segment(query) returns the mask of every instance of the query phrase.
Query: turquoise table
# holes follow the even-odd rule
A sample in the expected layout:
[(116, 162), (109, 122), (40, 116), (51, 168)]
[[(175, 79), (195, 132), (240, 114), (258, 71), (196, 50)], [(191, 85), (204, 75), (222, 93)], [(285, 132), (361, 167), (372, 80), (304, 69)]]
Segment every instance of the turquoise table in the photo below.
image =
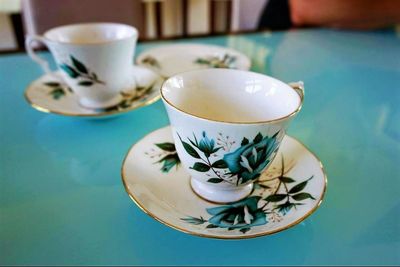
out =
[[(326, 197), (320, 209), (302, 223), (286, 231), (273, 235), (246, 240), (228, 241), (201, 238), (178, 232), (154, 220), (139, 210), (126, 194), (120, 178), (121, 163), (130, 146), (149, 132), (169, 124), (163, 105), (159, 102), (113, 119), (101, 120), (82, 119), (41, 113), (31, 108), (24, 100), (23, 93), (27, 85), (41, 74), (41, 70), (24, 54), (0, 55), (0, 264), (14, 265), (19, 264), (46, 264), (183, 265), (263, 265), (320, 264), (400, 264), (400, 34), (390, 30), (374, 32), (347, 32), (321, 29), (194, 39), (184, 41), (230, 46), (243, 52), (252, 58), (255, 71), (263, 72), (288, 82), (304, 80), (306, 88), (306, 99), (303, 109), (288, 132), (299, 139), (318, 155), (326, 167), (329, 183)], [(139, 44), (139, 52), (160, 43)], [(50, 58), (49, 53), (43, 53), (44, 57)]]

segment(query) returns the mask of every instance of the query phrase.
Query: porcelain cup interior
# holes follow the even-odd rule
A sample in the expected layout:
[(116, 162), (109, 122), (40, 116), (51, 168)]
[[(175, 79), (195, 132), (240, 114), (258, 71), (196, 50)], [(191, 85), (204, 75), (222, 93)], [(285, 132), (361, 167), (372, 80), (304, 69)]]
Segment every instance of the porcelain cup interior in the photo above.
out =
[(205, 69), (207, 70), (194, 71), (183, 73), (172, 77), (165, 82), (161, 90), (162, 97), (167, 104), (180, 111), (192, 116), (218, 122), (237, 123), (253, 123), (273, 121), (287, 117), (295, 113), (301, 108), (302, 100), (298, 93), (291, 87), (287, 84), (268, 76), (252, 72), (226, 69)]

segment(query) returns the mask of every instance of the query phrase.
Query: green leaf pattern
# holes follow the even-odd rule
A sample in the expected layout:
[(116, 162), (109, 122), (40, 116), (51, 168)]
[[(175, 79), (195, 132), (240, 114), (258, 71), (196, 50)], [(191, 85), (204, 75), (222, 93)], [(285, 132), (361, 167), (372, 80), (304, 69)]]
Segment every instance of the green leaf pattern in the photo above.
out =
[(148, 56), (146, 57), (144, 57), (141, 61), (141, 63), (153, 68), (158, 69), (158, 71), (161, 67), (160, 64), (154, 57)]
[(122, 97), (122, 98), (121, 102), (114, 106), (105, 108), (100, 108), (96, 110), (100, 112), (105, 112), (122, 111), (122, 110), (130, 108), (134, 103), (140, 102), (144, 102), (148, 100), (148, 96), (152, 94), (155, 90), (159, 90), (159, 88), (154, 88), (158, 85), (156, 80), (155, 82), (148, 86), (142, 87), (137, 87), (135, 91), (131, 92), (127, 92), (121, 91), (120, 93)]
[(48, 94), (55, 100), (58, 100), (65, 96), (68, 93), (72, 93), (72, 90), (68, 87), (64, 85), (59, 82), (53, 81), (48, 81), (50, 82), (45, 82), (44, 85), (51, 88), (51, 89)]
[[(196, 217), (190, 216), (180, 219), (187, 223), (210, 229), (222, 228), (231, 231), (238, 231), (244, 235), (254, 227), (272, 223), (279, 222), (283, 217), (288, 215), (292, 210), (306, 203), (305, 201), (317, 201), (309, 192), (304, 192), (309, 182), (315, 176), (312, 176), (305, 180), (287, 176), (292, 167), (285, 167), (285, 162), (282, 154), (281, 166), (280, 173), (275, 177), (270, 177), (269, 180), (261, 179), (257, 179), (254, 183), (254, 190), (251, 195), (242, 200), (224, 205), (220, 205), (204, 210), (208, 216), (208, 220), (201, 216)], [(213, 140), (203, 133), (199, 142), (195, 135), (185, 143), (179, 134), (178, 136), (185, 150), (192, 158), (203, 160), (194, 163), (192, 169), (204, 173), (212, 170), (214, 175), (207, 179), (209, 183), (217, 184), (227, 181), (215, 169), (222, 168), (226, 168), (228, 164), (223, 160), (219, 160), (212, 162), (210, 158), (204, 156), (208, 154), (212, 156), (219, 148)], [(155, 143), (156, 147), (166, 153), (157, 163), (163, 163), (161, 172), (169, 172), (174, 165), (179, 166), (180, 162), (176, 152), (174, 143)], [(262, 142), (266, 138), (258, 133), (251, 143), (248, 138), (243, 138), (240, 146), (248, 146), (249, 144)], [(274, 185), (264, 183), (270, 181), (274, 181)], [(272, 137), (276, 138), (277, 133)]]
[(210, 170), (210, 166), (201, 162), (197, 162), (193, 165), (192, 169), (193, 169), (199, 172), (206, 172)]
[[(279, 142), (277, 138), (279, 131), (271, 136), (263, 136), (260, 132), (254, 137), (252, 141), (245, 137), (242, 139), (241, 144), (235, 151), (231, 152), (225, 149), (221, 139), (222, 133), (217, 138), (217, 143), (214, 138), (210, 138), (204, 130), (199, 139), (193, 133), (193, 138), (187, 138), (184, 140), (178, 132), (177, 134), (184, 149), (187, 153), (196, 160), (191, 169), (202, 173), (209, 172), (207, 176), (214, 176), (223, 182), (238, 186), (253, 180), (256, 180), (271, 162), (277, 151)], [(221, 150), (229, 153), (220, 154), (216, 153)], [(215, 183), (216, 180), (209, 179), (209, 183)], [(216, 161), (215, 158), (221, 158)], [(237, 143), (232, 141), (232, 144)]]
[(211, 178), (207, 180), (207, 182), (212, 183), (220, 183), (224, 181), (223, 179), (219, 178)]
[(158, 151), (157, 151), (153, 148), (152, 147), (151, 151), (144, 153), (152, 159), (156, 158), (160, 158), (154, 163), (162, 164), (161, 171), (161, 172), (166, 173), (170, 172), (170, 171), (175, 165), (177, 169), (178, 168), (180, 164), (180, 160), (177, 153), (175, 149), (175, 145), (173, 143), (167, 142), (163, 142), (165, 143), (157, 143), (155, 144), (158, 149)]
[(211, 57), (201, 58), (197, 58), (194, 63), (197, 64), (206, 66), (212, 68), (236, 68), (236, 62), (237, 58), (235, 56), (227, 54), (221, 54), (223, 55), (209, 56)]
[[(254, 227), (276, 222), (282, 220), (282, 217), (287, 215), (292, 209), (305, 203), (299, 201), (315, 201), (315, 198), (309, 193), (300, 191), (305, 189), (308, 183), (313, 177), (301, 182), (296, 179), (290, 177), (284, 176), (286, 172), (282, 156), (282, 167), (281, 174), (277, 177), (271, 178), (271, 181), (275, 180), (278, 185), (273, 192), (264, 197), (260, 197), (271, 187), (263, 185), (263, 181), (255, 181), (255, 191), (249, 196), (242, 200), (224, 205), (206, 209), (207, 214), (210, 216), (207, 220), (202, 217), (198, 218), (190, 216), (186, 218), (180, 218), (185, 222), (197, 225), (206, 225), (206, 229), (219, 228), (224, 228), (230, 231), (236, 230), (244, 234), (249, 231)], [(218, 178), (211, 178), (208, 182), (216, 183), (223, 182)], [(288, 184), (297, 183), (289, 189)]]
[(98, 77), (96, 73), (90, 71), (86, 66), (84, 66), (86, 65), (76, 58), (74, 56), (70, 55), (70, 60), (72, 64), (63, 63), (59, 65), (60, 69), (64, 71), (70, 78), (74, 79), (78, 79), (78, 85), (81, 86), (85, 87), (89, 87), (95, 84), (100, 84), (105, 85), (105, 82), (98, 79)]

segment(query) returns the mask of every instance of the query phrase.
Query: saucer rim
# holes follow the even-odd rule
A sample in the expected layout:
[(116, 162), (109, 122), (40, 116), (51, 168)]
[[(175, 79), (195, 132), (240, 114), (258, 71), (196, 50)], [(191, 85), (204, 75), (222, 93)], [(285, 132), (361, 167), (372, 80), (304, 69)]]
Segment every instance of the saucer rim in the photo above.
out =
[[(102, 111), (97, 113), (85, 114), (81, 113), (63, 112), (52, 109), (46, 108), (37, 104), (32, 101), (28, 95), (28, 90), (33, 90), (34, 84), (36, 82), (40, 79), (49, 74), (43, 74), (33, 81), (29, 83), (24, 92), (24, 97), (27, 103), (33, 108), (39, 111), (44, 113), (60, 115), (70, 117), (80, 117), (85, 118), (106, 117), (110, 116), (123, 114), (145, 106), (151, 105), (161, 99), (161, 94), (159, 94), (145, 102), (141, 103), (140, 105), (128, 108), (121, 110), (106, 111)], [(160, 87), (163, 83), (163, 78), (157, 73), (143, 66), (135, 65), (135, 67), (144, 68), (153, 72), (157, 77), (154, 82), (151, 86), (155, 86), (156, 82), (160, 82)], [(54, 71), (51, 73), (55, 73), (58, 71)], [(159, 88), (155, 90), (160, 91)]]
[(152, 218), (166, 226), (181, 232), (195, 236), (208, 238), (213, 239), (234, 240), (245, 239), (249, 239), (259, 237), (266, 236), (278, 233), (284, 231), (297, 225), (302, 222), (314, 213), (321, 205), (324, 199), (327, 189), (328, 181), (326, 172), (323, 165), (321, 161), (314, 152), (309, 149), (300, 141), (298, 139), (287, 134), (284, 135), (294, 140), (305, 149), (316, 159), (323, 174), (324, 186), (321, 196), (318, 201), (316, 205), (311, 208), (306, 214), (292, 223), (276, 229), (269, 231), (241, 236), (224, 236), (213, 234), (206, 234), (194, 232), (172, 224), (168, 222), (163, 220), (153, 213), (144, 207), (136, 197), (129, 191), (126, 180), (128, 179), (124, 171), (124, 168), (126, 164), (126, 161), (130, 153), (140, 141), (146, 138), (155, 132), (164, 128), (171, 127), (169, 126), (159, 128), (147, 134), (141, 138), (130, 147), (125, 155), (121, 168), (121, 176), (122, 182), (126, 192), (130, 198), (136, 205), (139, 209)]

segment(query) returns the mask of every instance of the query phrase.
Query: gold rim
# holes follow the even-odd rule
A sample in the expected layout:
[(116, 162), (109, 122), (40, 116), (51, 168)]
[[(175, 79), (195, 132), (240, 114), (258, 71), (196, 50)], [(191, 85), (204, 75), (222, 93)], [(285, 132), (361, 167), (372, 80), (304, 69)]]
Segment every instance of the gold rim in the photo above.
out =
[[(188, 230), (172, 224), (168, 222), (163, 220), (144, 207), (140, 202), (129, 190), (126, 181), (126, 176), (124, 172), (124, 168), (127, 158), (129, 154), (132, 150), (137, 145), (140, 140), (136, 143), (130, 147), (127, 154), (126, 154), (121, 167), (121, 175), (123, 184), (126, 191), (131, 199), (143, 212), (161, 223), (178, 231), (196, 236), (217, 239), (233, 240), (254, 238), (264, 236), (275, 234), (288, 229), (298, 224), (303, 221), (316, 211), (321, 205), (325, 195), (327, 188), (327, 184), (328, 182), (326, 173), (322, 163), (319, 158), (300, 141), (293, 137), (289, 136), (299, 144), (306, 150), (310, 152), (313, 157), (317, 160), (322, 171), (324, 178), (324, 187), (321, 196), (318, 200), (316, 205), (307, 213), (303, 216), (290, 224), (278, 229), (273, 230), (255, 234), (243, 236), (224, 236), (208, 234), (204, 234)], [(160, 128), (148, 134), (141, 139), (143, 139), (147, 137), (151, 134), (163, 128)]]
[[(138, 38), (139, 34), (138, 30), (134, 27), (133, 26), (120, 23), (108, 22), (91, 22), (87, 23), (75, 23), (73, 24), (60, 26), (50, 29), (41, 35), (47, 42), (58, 44), (77, 46), (92, 46), (110, 44), (117, 42), (124, 41), (128, 40), (132, 38)], [(117, 26), (121, 26), (129, 28), (133, 31), (133, 34), (127, 37), (122, 38), (118, 39), (108, 40), (103, 41), (94, 43), (81, 43), (73, 42), (61, 41), (53, 40), (47, 37), (46, 35), (50, 33), (51, 31), (72, 26), (84, 26), (93, 25), (95, 24), (101, 24), (105, 25), (105, 24)]]
[(196, 115), (185, 111), (177, 107), (168, 100), (166, 98), (163, 93), (163, 88), (167, 81), (177, 76), (188, 73), (205, 71), (211, 69), (203, 69), (199, 70), (193, 70), (180, 73), (169, 78), (164, 80), (160, 88), (160, 93), (162, 100), (166, 103), (172, 108), (187, 115), (200, 119), (211, 122), (216, 122), (230, 124), (234, 124), (245, 125), (254, 124), (273, 123), (285, 120), (290, 118), (294, 116), (301, 110), (304, 100), (304, 96), (300, 95), (295, 88), (291, 87), (290, 85), (283, 82), (270, 76), (265, 75), (261, 73), (256, 73), (256, 72), (240, 70), (232, 69), (214, 69), (218, 71), (222, 70), (226, 71), (227, 70), (241, 72), (246, 72), (262, 76), (266, 76), (280, 83), (284, 84), (293, 90), (298, 95), (300, 99), (298, 107), (292, 112), (286, 116), (271, 120), (258, 121), (246, 122), (237, 122), (218, 120), (214, 120)]
[[(34, 83), (38, 81), (36, 80), (30, 83), (24, 93), (24, 97), (30, 106), (37, 110), (41, 112), (54, 114), (72, 117), (86, 117), (90, 118), (97, 117), (105, 117), (115, 115), (123, 114), (139, 108), (145, 106), (152, 104), (157, 101), (161, 98), (160, 94), (155, 95), (154, 97), (140, 104), (126, 109), (120, 110), (106, 111), (102, 111), (97, 113), (89, 114), (76, 113), (68, 112), (62, 112), (46, 108), (34, 103), (30, 98), (27, 91), (33, 90)], [(155, 82), (149, 90), (149, 91), (154, 90), (159, 90), (155, 87), (160, 83), (161, 79)]]

